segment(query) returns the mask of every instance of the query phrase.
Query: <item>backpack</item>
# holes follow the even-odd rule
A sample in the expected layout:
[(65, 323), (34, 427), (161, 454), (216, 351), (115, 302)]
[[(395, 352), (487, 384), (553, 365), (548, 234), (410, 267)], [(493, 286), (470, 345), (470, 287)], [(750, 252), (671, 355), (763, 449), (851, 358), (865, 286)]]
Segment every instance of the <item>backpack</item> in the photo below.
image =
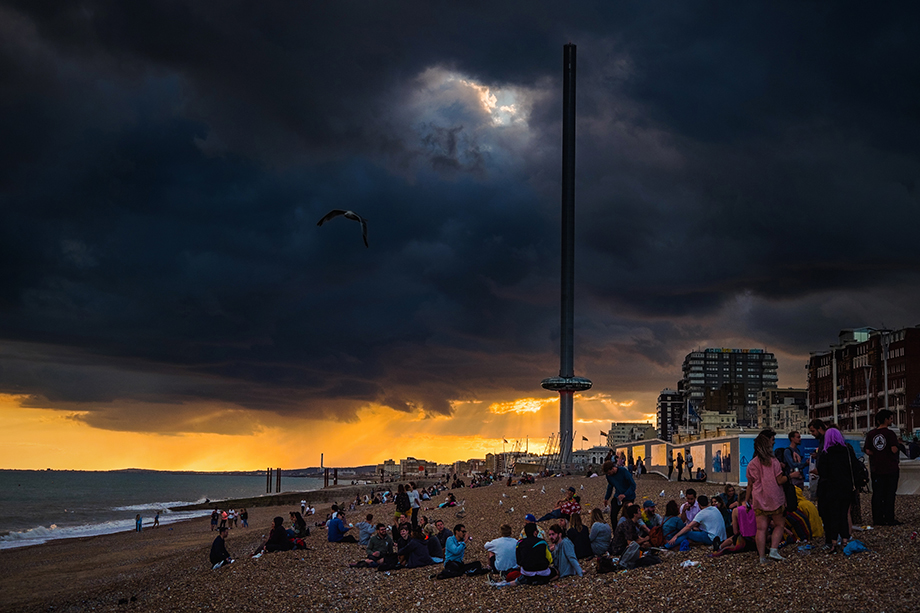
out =
[(620, 557), (619, 562), (620, 568), (629, 569), (635, 568), (636, 565), (641, 556), (641, 552), (639, 544), (634, 541), (628, 545), (626, 549)]
[(411, 507), (411, 503), (409, 500), (408, 494), (403, 493), (401, 494), (397, 494), (395, 503), (396, 505), (396, 510), (402, 513), (408, 511)]
[(852, 479), (855, 491), (862, 491), (865, 486), (869, 483), (870, 479), (868, 471), (865, 465), (862, 461), (855, 457), (855, 453), (851, 447), (847, 445), (849, 451), (852, 476)]
[(654, 547), (663, 547), (665, 543), (663, 529), (661, 525), (657, 525), (652, 528), (649, 533), (650, 545)]

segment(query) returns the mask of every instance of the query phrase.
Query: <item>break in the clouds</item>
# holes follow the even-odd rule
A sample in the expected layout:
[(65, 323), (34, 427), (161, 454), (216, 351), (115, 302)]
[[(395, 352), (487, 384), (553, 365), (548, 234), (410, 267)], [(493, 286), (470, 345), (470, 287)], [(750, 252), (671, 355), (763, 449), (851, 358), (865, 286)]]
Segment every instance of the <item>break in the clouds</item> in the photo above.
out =
[[(562, 44), (578, 43), (577, 258), (576, 368), (610, 398), (648, 398), (677, 380), (682, 355), (700, 345), (766, 346), (781, 355), (781, 384), (800, 384), (806, 352), (826, 346), (843, 327), (915, 325), (920, 269), (914, 234), (919, 223), (918, 23), (914, 8), (789, 3), (762, 5), (574, 5), (436, 3), (222, 6), (198, 2), (6, 2), (0, 10), (0, 391), (73, 412), (96, 428), (224, 432), (233, 411), (356, 422), (368, 406), (438, 418), (477, 408), (494, 417), (544, 409), (539, 382), (557, 370)], [(349, 224), (314, 225), (331, 208), (353, 209), (368, 219), (370, 249), (365, 249)], [(652, 407), (600, 403), (613, 416), (652, 413)], [(236, 419), (234, 434), (258, 427)], [(154, 406), (168, 419), (146, 419)]]

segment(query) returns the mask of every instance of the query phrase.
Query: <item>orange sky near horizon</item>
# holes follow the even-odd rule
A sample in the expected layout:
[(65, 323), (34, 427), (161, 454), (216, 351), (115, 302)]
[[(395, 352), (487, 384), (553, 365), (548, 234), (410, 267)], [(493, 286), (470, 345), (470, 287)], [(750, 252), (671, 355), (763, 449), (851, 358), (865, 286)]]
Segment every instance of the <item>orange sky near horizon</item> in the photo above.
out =
[[(358, 422), (346, 423), (329, 420), (302, 419), (262, 412), (235, 410), (236, 419), (251, 421), (248, 434), (219, 434), (207, 432), (186, 432), (174, 434), (107, 430), (90, 426), (80, 419), (81, 411), (23, 407), (23, 397), (0, 394), (0, 412), (5, 426), (0, 432), (0, 469), (45, 469), (108, 470), (130, 468), (209, 471), (262, 469), (269, 466), (290, 469), (319, 466), (321, 452), (327, 467), (377, 464), (388, 458), (396, 460), (410, 456), (442, 463), (484, 457), (486, 453), (502, 451), (503, 437), (510, 442), (503, 447), (509, 451), (518, 439), (522, 445), (529, 435), (530, 450), (542, 451), (550, 432), (558, 430), (558, 397), (550, 395), (498, 403), (455, 403), (452, 417), (432, 417), (419, 413), (407, 413), (372, 405), (360, 410)], [(606, 431), (612, 421), (654, 421), (655, 394), (640, 392), (622, 400), (591, 392), (575, 397), (575, 449), (581, 448), (583, 435), (589, 439), (585, 447), (600, 443), (599, 431)]]

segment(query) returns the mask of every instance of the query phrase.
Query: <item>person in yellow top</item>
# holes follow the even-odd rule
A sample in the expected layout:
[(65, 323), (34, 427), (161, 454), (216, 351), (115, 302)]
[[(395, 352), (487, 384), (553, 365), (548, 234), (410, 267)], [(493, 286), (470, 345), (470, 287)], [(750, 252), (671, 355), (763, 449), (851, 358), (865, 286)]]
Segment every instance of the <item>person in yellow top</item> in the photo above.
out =
[(816, 507), (812, 502), (805, 497), (801, 488), (795, 487), (797, 499), (798, 509), (804, 513), (808, 521), (812, 534), (812, 538), (818, 539), (824, 537), (824, 532), (823, 523)]

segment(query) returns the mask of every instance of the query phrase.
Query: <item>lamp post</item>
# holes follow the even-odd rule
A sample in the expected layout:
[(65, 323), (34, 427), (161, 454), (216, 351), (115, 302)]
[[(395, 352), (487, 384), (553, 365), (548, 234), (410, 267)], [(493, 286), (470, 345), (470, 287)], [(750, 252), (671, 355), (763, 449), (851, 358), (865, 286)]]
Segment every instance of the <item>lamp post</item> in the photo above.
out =
[(870, 382), (872, 367), (871, 365), (864, 365), (863, 368), (865, 373), (866, 389), (866, 401), (867, 431), (872, 430), (871, 426), (870, 393)]

